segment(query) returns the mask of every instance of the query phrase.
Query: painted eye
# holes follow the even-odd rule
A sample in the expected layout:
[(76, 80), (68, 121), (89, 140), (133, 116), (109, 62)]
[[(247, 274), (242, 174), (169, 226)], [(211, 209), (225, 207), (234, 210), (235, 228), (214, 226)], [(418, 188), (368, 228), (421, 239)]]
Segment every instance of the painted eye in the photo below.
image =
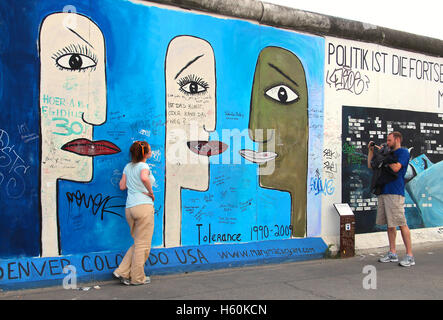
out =
[(60, 68), (75, 71), (79, 70), (78, 71), (86, 69), (95, 67), (97, 64), (93, 59), (85, 55), (81, 54), (74, 53), (70, 53), (68, 54), (63, 55), (56, 59), (56, 63)]
[(188, 94), (196, 94), (204, 92), (208, 89), (207, 88), (200, 84), (194, 81), (192, 81), (180, 87), (181, 90)]
[(177, 84), (179, 85), (179, 90), (183, 93), (187, 95), (196, 95), (205, 94), (209, 88), (209, 84), (200, 77), (196, 76), (192, 74), (178, 80)]
[(297, 93), (292, 90), (292, 89), (285, 85), (278, 85), (276, 86), (271, 88), (266, 91), (265, 92), (266, 95), (276, 101), (283, 104), (288, 104), (294, 101), (298, 100), (299, 97)]

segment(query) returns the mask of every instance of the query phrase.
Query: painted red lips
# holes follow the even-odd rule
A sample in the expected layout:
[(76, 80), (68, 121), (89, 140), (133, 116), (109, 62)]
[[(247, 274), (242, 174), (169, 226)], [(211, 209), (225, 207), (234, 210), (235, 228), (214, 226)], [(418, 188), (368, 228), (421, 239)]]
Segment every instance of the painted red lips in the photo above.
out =
[(188, 148), (193, 152), (200, 155), (208, 156), (212, 156), (220, 154), (227, 150), (228, 146), (228, 145), (220, 141), (189, 141), (188, 143), (187, 141)]
[(120, 148), (114, 144), (110, 142), (105, 140), (95, 141), (91, 141), (82, 137), (81, 139), (72, 140), (61, 147), (61, 149), (70, 152), (80, 155), (85, 156), (90, 156), (109, 155), (121, 152)]

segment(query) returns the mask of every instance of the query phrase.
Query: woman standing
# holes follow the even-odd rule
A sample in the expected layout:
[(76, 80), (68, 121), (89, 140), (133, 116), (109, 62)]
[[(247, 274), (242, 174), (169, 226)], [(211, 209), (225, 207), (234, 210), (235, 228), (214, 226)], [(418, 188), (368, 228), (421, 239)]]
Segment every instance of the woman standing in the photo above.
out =
[(119, 184), (121, 190), (128, 189), (125, 213), (126, 217), (134, 243), (128, 250), (119, 266), (113, 273), (114, 277), (119, 278), (125, 285), (138, 285), (150, 283), (150, 278), (145, 275), (144, 270), (144, 265), (149, 256), (154, 226), (154, 196), (152, 188), (155, 179), (146, 160), (150, 158), (152, 154), (150, 145), (144, 141), (135, 141), (130, 148), (131, 162), (125, 166), (122, 177)]

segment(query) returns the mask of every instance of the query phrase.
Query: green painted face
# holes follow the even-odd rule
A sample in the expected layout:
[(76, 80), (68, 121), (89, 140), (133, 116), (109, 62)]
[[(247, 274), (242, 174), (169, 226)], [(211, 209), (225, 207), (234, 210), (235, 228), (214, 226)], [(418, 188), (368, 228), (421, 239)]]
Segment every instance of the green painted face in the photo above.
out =
[[(252, 92), (250, 117), (249, 126), (251, 139), (259, 143), (259, 155), (263, 160), (260, 165), (260, 185), (264, 187), (287, 191), (291, 193), (292, 209), (293, 234), (297, 236), (305, 236), (306, 227), (307, 144), (308, 140), (308, 93), (305, 72), (302, 64), (298, 57), (288, 50), (276, 47), (266, 47), (260, 53), (256, 67)], [(266, 159), (268, 154), (274, 155), (267, 162)]]

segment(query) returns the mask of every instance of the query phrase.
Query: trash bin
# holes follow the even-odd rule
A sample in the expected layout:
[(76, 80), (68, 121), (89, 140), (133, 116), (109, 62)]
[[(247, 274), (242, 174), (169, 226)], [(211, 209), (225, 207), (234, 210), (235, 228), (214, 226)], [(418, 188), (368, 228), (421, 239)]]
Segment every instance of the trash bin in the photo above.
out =
[(351, 257), (355, 256), (355, 218), (354, 214), (351, 209), (347, 203), (338, 203), (333, 205), (338, 213), (340, 217), (340, 257), (345, 258)]

